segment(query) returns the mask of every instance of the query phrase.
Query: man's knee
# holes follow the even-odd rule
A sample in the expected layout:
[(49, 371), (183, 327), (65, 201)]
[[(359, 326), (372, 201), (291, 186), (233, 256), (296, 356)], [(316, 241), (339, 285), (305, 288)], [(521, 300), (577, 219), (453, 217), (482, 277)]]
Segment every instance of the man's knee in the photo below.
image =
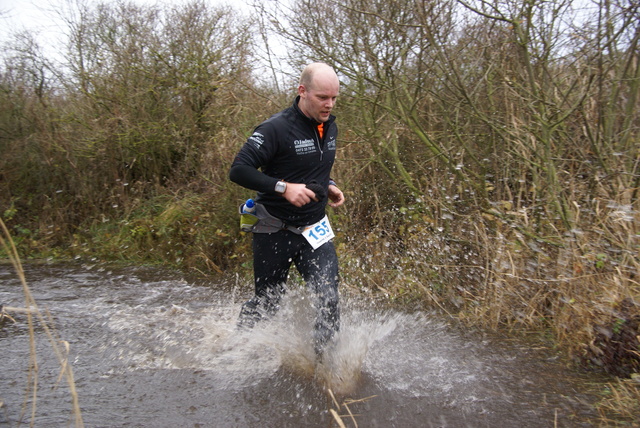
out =
[(260, 295), (255, 295), (242, 305), (238, 322), (238, 326), (248, 328), (253, 328), (257, 322), (268, 318), (274, 315), (278, 312), (280, 305), (279, 305), (283, 290), (278, 289), (274, 291), (263, 293)]

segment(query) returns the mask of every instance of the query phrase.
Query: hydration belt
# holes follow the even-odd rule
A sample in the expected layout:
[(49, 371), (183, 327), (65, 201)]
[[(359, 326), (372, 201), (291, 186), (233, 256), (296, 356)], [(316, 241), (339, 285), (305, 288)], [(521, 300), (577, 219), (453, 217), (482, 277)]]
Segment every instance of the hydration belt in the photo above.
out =
[(243, 203), (239, 208), (240, 218), (240, 227), (242, 231), (256, 233), (272, 233), (287, 230), (299, 235), (303, 233), (305, 227), (298, 227), (287, 224), (281, 220), (271, 215), (262, 204), (256, 203), (254, 212), (250, 213), (243, 211), (244, 205)]

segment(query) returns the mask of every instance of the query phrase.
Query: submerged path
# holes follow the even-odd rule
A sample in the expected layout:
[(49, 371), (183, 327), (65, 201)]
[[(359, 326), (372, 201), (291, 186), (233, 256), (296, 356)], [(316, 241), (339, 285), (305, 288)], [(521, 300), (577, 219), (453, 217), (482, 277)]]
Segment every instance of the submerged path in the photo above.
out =
[[(596, 425), (595, 396), (589, 393), (589, 379), (566, 368), (546, 352), (494, 337), (462, 334), (441, 319), (425, 313), (410, 314), (373, 306), (358, 299), (342, 298), (342, 327), (336, 344), (322, 364), (316, 364), (310, 340), (310, 300), (302, 290), (290, 290), (278, 317), (248, 332), (236, 331), (235, 324), (240, 305), (250, 292), (250, 284), (217, 284), (189, 282), (178, 274), (155, 268), (107, 268), (99, 266), (60, 264), (28, 264), (25, 269), (27, 281), (40, 308), (49, 310), (59, 337), (68, 342), (84, 424), (93, 427), (320, 427), (337, 426), (333, 410), (347, 426), (372, 427), (575, 427)], [(0, 329), (1, 368), (0, 426), (17, 426), (26, 385), (29, 349), (26, 315), (16, 313), (16, 323), (5, 323)], [(35, 426), (66, 426), (71, 419), (71, 402), (65, 382), (56, 383), (60, 370), (42, 329), (36, 328), (39, 369), (39, 390)], [(17, 307), (25, 305), (20, 283), (11, 265), (0, 265), (0, 304)], [(21, 423), (30, 423), (29, 411)]]

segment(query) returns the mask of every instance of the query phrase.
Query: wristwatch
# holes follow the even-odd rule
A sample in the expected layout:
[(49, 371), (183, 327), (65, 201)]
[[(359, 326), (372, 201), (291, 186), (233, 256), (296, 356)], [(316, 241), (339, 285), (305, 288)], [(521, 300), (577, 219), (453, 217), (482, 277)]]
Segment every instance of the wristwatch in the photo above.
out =
[(283, 181), (278, 181), (275, 186), (275, 191), (279, 193), (283, 194), (286, 190), (287, 183)]

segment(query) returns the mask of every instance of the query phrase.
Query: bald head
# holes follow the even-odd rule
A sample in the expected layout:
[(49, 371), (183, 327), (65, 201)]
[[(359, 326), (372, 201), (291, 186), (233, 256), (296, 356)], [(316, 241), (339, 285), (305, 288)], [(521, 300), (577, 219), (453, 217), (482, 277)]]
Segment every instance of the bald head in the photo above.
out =
[(301, 73), (299, 85), (305, 86), (308, 89), (316, 89), (321, 83), (331, 83), (335, 85), (339, 85), (339, 80), (336, 73), (331, 66), (325, 63), (318, 62), (307, 65)]

